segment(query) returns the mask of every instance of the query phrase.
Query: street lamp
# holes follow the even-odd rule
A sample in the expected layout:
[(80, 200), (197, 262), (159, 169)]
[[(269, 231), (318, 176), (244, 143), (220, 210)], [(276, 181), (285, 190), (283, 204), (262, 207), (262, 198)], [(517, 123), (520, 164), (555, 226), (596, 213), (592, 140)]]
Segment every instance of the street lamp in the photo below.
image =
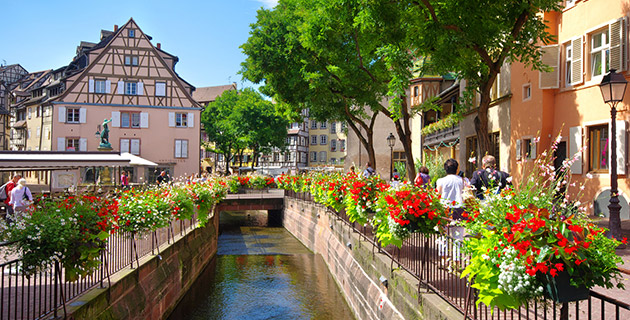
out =
[(395, 145), (396, 139), (392, 133), (390, 132), (389, 136), (387, 138), (387, 142), (390, 148), (390, 179), (392, 178), (393, 172), (393, 146)]
[(616, 145), (616, 105), (623, 100), (627, 85), (627, 81), (624, 75), (616, 73), (616, 69), (611, 69), (609, 73), (604, 76), (602, 81), (599, 86), (605, 103), (611, 104), (611, 155), (610, 159), (611, 185), (611, 196), (609, 206), (609, 228), (613, 237), (617, 239), (621, 239), (621, 232), (620, 211), (621, 207), (619, 203), (618, 194), (617, 156)]

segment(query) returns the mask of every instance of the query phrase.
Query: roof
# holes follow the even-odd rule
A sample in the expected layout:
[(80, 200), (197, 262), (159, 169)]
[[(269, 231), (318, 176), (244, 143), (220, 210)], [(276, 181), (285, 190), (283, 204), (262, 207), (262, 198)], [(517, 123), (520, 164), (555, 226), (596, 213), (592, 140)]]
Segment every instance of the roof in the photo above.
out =
[(129, 166), (130, 160), (123, 157), (116, 152), (61, 152), (39, 151), (0, 151), (0, 171), (22, 171), (47, 169), (51, 170), (68, 169), (84, 167), (113, 166)]
[(129, 165), (134, 166), (158, 166), (158, 164), (148, 160), (132, 154), (127, 152), (124, 152), (120, 154), (122, 158), (128, 159), (130, 160)]
[(224, 92), (230, 90), (237, 90), (236, 85), (234, 82), (233, 84), (217, 86), (201, 87), (197, 88), (193, 93), (193, 99), (200, 103), (206, 103), (215, 101), (217, 97), (221, 95)]

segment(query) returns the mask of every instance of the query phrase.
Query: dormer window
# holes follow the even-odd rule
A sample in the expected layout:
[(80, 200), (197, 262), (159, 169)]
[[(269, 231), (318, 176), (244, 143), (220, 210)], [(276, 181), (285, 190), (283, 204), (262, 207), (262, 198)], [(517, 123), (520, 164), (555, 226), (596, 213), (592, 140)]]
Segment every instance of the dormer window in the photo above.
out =
[(128, 37), (130, 38), (134, 38), (135, 36), (135, 30), (131, 29), (129, 29), (128, 32)]
[(124, 59), (124, 64), (128, 66), (130, 65), (133, 66), (137, 66), (138, 64), (138, 56), (125, 56)]

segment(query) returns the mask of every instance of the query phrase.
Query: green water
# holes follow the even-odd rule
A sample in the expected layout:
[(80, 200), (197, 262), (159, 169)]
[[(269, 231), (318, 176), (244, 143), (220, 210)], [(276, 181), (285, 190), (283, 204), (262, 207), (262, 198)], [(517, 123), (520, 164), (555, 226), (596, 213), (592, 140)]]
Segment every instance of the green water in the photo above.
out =
[(221, 232), (219, 239), (218, 255), (209, 265), (168, 319), (336, 319), (355, 319), (321, 257), (312, 253), (283, 228), (273, 227), (263, 227), (266, 223), (266, 214), (251, 212), (223, 213), (221, 217)]

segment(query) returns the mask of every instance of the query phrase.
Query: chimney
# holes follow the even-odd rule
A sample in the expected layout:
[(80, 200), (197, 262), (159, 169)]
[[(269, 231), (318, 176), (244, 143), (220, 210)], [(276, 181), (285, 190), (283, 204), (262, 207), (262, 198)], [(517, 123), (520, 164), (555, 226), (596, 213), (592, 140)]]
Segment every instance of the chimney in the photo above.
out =
[(160, 49), (161, 51), (161, 43), (157, 43), (157, 49)]
[(118, 25), (114, 25), (114, 32), (117, 32), (118, 30)]

